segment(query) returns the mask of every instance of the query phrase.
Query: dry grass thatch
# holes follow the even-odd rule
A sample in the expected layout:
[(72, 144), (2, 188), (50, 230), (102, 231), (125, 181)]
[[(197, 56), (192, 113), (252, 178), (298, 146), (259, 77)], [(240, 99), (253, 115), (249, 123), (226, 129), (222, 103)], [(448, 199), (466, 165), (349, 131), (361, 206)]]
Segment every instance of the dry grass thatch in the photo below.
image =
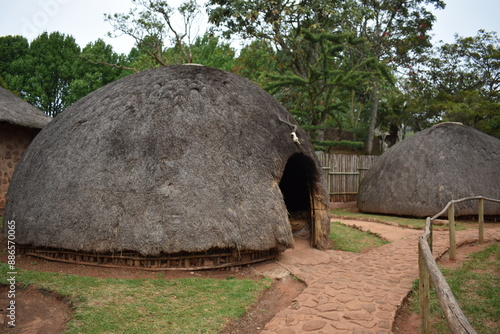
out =
[[(327, 207), (328, 201), (323, 184), (320, 166), (305, 133), (297, 128), (300, 145), (292, 141), (290, 123), (296, 124), (288, 112), (269, 95), (253, 83), (233, 74), (203, 66), (174, 66), (154, 69), (123, 78), (88, 95), (63, 112), (39, 134), (25, 153), (13, 177), (5, 211), (6, 219), (16, 220), (16, 240), (19, 244), (99, 252), (137, 251), (144, 255), (184, 252), (203, 252), (214, 249), (257, 250), (275, 249), (282, 250), (294, 244), (287, 214), (294, 207), (284, 202), (280, 184), (287, 162), (292, 158), (296, 169), (304, 171), (301, 190), (312, 189), (312, 208)], [(329, 227), (328, 216), (319, 214), (314, 218), (320, 222), (313, 233), (313, 243), (320, 248), (326, 245)]]
[[(368, 212), (422, 217), (435, 215), (451, 200), (474, 196), (481, 196), (500, 199), (500, 140), (485, 134), (475, 129), (456, 123), (443, 123), (415, 134), (392, 147), (382, 155), (368, 172), (361, 183), (358, 198), (358, 206), (361, 211)], [(477, 215), (477, 205), (473, 200), (457, 206), (457, 215)], [(485, 215), (500, 215), (500, 204), (485, 203)]]
[(52, 119), (39, 110), (20, 98), (16, 96), (4, 88), (0, 87), (0, 122), (6, 122), (23, 127), (40, 129), (47, 125)]

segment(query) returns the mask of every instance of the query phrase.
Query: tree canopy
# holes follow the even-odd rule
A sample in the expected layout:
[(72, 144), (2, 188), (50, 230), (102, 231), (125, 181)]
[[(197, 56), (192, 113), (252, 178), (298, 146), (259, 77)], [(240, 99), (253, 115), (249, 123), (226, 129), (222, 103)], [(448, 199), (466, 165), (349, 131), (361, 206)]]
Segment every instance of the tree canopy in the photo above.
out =
[[(25, 38), (20, 36), (12, 36), (0, 37), (0, 48), (7, 49), (8, 58), (2, 58), (0, 62), (0, 77), (4, 79), (5, 86), (48, 115), (54, 117), (74, 102), (92, 91), (131, 72), (119, 67), (119, 63), (124, 61), (123, 57), (118, 56), (112, 49), (112, 47), (101, 40), (88, 44), (82, 51), (76, 43), (73, 37), (56, 32), (50, 33), (44, 32), (29, 44)], [(114, 67), (107, 66), (108, 63), (114, 64)]]
[[(196, 63), (236, 73), (254, 81), (269, 92), (287, 108), (316, 141), (318, 150), (333, 146), (324, 132), (328, 127), (350, 132), (357, 148), (363, 140), (365, 152), (372, 152), (384, 142), (392, 145), (408, 133), (422, 130), (442, 121), (458, 121), (500, 138), (499, 64), (500, 44), (496, 32), (479, 31), (476, 36), (457, 37), (455, 43), (432, 45), (431, 34), (435, 18), (434, 11), (446, 7), (443, 0), (392, 1), (350, 0), (270, 0), (209, 0), (204, 9), (196, 0), (188, 0), (176, 8), (162, 0), (131, 0), (132, 8), (128, 13), (107, 14), (105, 18), (110, 24), (111, 36), (125, 34), (133, 37), (136, 43), (127, 55), (114, 53), (112, 46), (99, 39), (81, 48), (72, 37), (58, 32), (44, 33), (30, 43), (22, 36), (0, 36), (0, 85), (9, 89), (51, 116), (55, 116), (77, 100), (94, 90), (123, 76), (150, 68), (188, 63)], [(243, 42), (240, 47), (235, 47), (234, 37)]]
[(209, 20), (219, 28), (223, 36), (239, 35), (243, 38), (268, 41), (275, 51), (279, 65), (276, 72), (269, 74), (276, 80), (268, 83), (267, 88), (281, 100), (301, 121), (304, 125), (316, 130), (330, 120), (340, 127), (354, 101), (352, 97), (362, 100), (364, 106), (369, 108), (369, 121), (367, 137), (367, 151), (371, 152), (373, 134), (376, 126), (381, 90), (388, 90), (382, 86), (394, 84), (392, 71), (405, 64), (413, 62), (431, 46), (429, 32), (435, 19), (428, 7), (443, 8), (445, 2), (437, 0), (403, 1), (343, 1), (339, 0), (281, 1), (209, 0), (208, 5)]
[(412, 73), (411, 82), (408, 87), (414, 96), (413, 100), (419, 101), (415, 105), (414, 115), (425, 120), (446, 121), (456, 121), (478, 129), (493, 136), (500, 137), (500, 40), (495, 32), (487, 32), (481, 29), (475, 37), (464, 37), (456, 36), (455, 43), (439, 45), (429, 57), (426, 66), (421, 66)]

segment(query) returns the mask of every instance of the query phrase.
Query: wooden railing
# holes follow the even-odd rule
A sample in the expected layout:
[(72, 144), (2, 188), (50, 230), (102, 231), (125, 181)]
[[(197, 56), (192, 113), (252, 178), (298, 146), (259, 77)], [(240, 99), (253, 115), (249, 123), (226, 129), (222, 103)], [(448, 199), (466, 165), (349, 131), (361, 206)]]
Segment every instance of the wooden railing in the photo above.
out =
[(452, 333), (477, 333), (472, 327), (456, 301), (446, 280), (437, 265), (432, 254), (432, 221), (443, 215), (447, 212), (449, 221), (449, 228), (450, 248), (449, 253), (450, 259), (454, 260), (456, 256), (455, 217), (455, 204), (461, 202), (473, 200), (478, 200), (479, 241), (480, 243), (484, 242), (484, 201), (488, 201), (500, 203), (500, 200), (486, 198), (479, 196), (450, 201), (441, 212), (432, 217), (427, 217), (424, 234), (419, 239), (418, 249), (419, 251), (419, 284), (421, 323), (421, 332), (426, 334), (431, 333), (430, 312), (430, 283), (434, 286), (441, 308), (445, 316), (449, 328)]

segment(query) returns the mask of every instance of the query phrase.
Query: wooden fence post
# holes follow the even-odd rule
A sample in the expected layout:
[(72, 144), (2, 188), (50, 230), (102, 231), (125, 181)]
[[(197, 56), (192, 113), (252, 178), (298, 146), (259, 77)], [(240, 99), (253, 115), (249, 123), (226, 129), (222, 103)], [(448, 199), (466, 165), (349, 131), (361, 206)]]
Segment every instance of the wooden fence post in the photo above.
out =
[(418, 247), (419, 252), (419, 256), (418, 260), (419, 264), (419, 300), (421, 320), (421, 334), (431, 334), (430, 309), (430, 278), (428, 269), (423, 254), (420, 241)]
[(484, 243), (484, 199), (482, 198), (480, 198), (478, 204), (479, 207), (478, 212), (479, 234), (479, 243)]
[(429, 220), (429, 239), (427, 240), (431, 253), (433, 252), (433, 227), (432, 220)]
[(449, 259), (451, 260), (455, 260), (456, 258), (456, 246), (455, 225), (455, 212), (454, 203), (451, 203), (450, 207), (448, 209), (449, 232), (450, 247), (449, 252)]

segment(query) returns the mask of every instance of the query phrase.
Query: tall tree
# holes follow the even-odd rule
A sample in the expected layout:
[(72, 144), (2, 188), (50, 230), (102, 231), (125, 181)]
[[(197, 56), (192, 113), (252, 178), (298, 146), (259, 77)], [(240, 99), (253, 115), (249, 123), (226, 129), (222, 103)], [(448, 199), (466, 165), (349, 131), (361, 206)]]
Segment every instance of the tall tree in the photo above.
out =
[[(210, 22), (221, 28), (224, 37), (229, 37), (234, 34), (240, 35), (244, 39), (268, 41), (276, 51), (280, 53), (280, 62), (294, 74), (305, 79), (308, 75), (309, 69), (308, 61), (315, 58), (314, 50), (309, 50), (301, 43), (308, 43), (305, 39), (305, 29), (313, 33), (330, 32), (338, 27), (338, 22), (331, 14), (335, 12), (335, 5), (337, 1), (313, 0), (309, 2), (299, 1), (287, 1), (277, 0), (273, 1), (261, 0), (252, 1), (238, 0), (209, 0), (207, 8)], [(315, 48), (319, 48), (318, 44)]]
[[(169, 60), (165, 57), (164, 52), (167, 46), (171, 45), (177, 47), (180, 51), (183, 57), (184, 62), (191, 63), (193, 59), (192, 45), (197, 37), (199, 27), (197, 23), (201, 13), (199, 6), (195, 0), (188, 0), (175, 9), (168, 4), (168, 1), (156, 0), (131, 0), (135, 7), (126, 14), (107, 14), (105, 17), (106, 21), (110, 22), (117, 33), (129, 35), (134, 38), (136, 42), (136, 46), (143, 54), (147, 55), (156, 63), (162, 66), (169, 65)], [(182, 26), (178, 27), (175, 23), (176, 16), (182, 17)], [(110, 36), (116, 36), (111, 33)]]
[(131, 73), (137, 72), (136, 69), (126, 66), (126, 56), (115, 53), (111, 45), (105, 43), (102, 39), (87, 44), (77, 58), (74, 59), (73, 68), (73, 79), (70, 84), (70, 91), (67, 99), (68, 103), (72, 103), (93, 91), (105, 85)]
[(228, 71), (232, 71), (235, 65), (235, 51), (229, 44), (224, 42), (219, 38), (210, 33), (207, 33), (202, 36), (197, 38), (192, 47), (193, 55), (193, 61), (196, 63)]
[(26, 55), (14, 61), (11, 65), (11, 73), (6, 76), (6, 80), (11, 88), (19, 91), (22, 96), (29, 102), (43, 111), (48, 115), (54, 117), (62, 111), (71, 103), (68, 99), (70, 88), (70, 84), (73, 79), (73, 63), (80, 53), (80, 49), (73, 37), (56, 32), (50, 33), (45, 32), (33, 40)]
[[(305, 101), (307, 97), (299, 92), (303, 87), (312, 87), (313, 73), (313, 68), (318, 62), (319, 58), (317, 50), (307, 49), (306, 44), (310, 47), (311, 43), (305, 39), (305, 30), (313, 28), (314, 23), (326, 25), (331, 23), (321, 19), (329, 8), (324, 8), (317, 11), (309, 9), (319, 4), (317, 0), (310, 4), (304, 4), (288, 3), (284, 1), (243, 1), (211, 0), (208, 9), (210, 22), (223, 29), (223, 35), (229, 37), (233, 34), (239, 35), (243, 38), (259, 41), (271, 46), (277, 61), (280, 65), (273, 74), (268, 72), (267, 89), (274, 93), (291, 112), (303, 118), (298, 120), (304, 123), (313, 124), (319, 121), (310, 110), (305, 111), (301, 108), (313, 108), (315, 104)], [(309, 94), (310, 99), (316, 100), (320, 94), (317, 92)], [(257, 50), (257, 44), (253, 44), (253, 50)]]
[[(328, 117), (343, 118), (342, 111), (349, 110), (345, 100), (341, 101), (337, 95), (340, 89), (348, 89), (350, 94), (355, 87), (355, 97), (367, 94), (370, 107), (370, 123), (367, 143), (368, 151), (371, 151), (372, 139), (376, 123), (381, 91), (386, 82), (392, 82), (390, 72), (410, 62), (415, 62), (418, 55), (430, 46), (428, 33), (435, 18), (427, 8), (431, 5), (440, 8), (444, 8), (444, 2), (437, 0), (384, 0), (314, 0), (310, 1), (290, 0), (256, 1), (234, 0), (209, 0), (208, 5), (209, 20), (221, 29), (224, 35), (238, 34), (243, 37), (270, 41), (277, 53), (279, 62), (289, 73), (280, 73), (287, 76), (275, 86), (294, 86), (293, 89), (283, 89), (280, 93), (303, 90), (289, 99), (304, 102), (300, 109), (308, 107), (309, 122), (314, 125), (321, 125)], [(361, 93), (360, 82), (366, 91)], [(305, 97), (310, 98), (306, 103)]]
[(21, 36), (4, 36), (0, 38), (0, 78), (2, 82), (2, 87), (3, 85), (5, 89), (9, 87), (9, 85), (5, 78), (8, 75), (12, 75), (11, 64), (15, 61), (25, 56), (28, 52), (29, 48), (29, 44), (26, 38)]
[(436, 121), (458, 121), (487, 133), (500, 137), (500, 40), (495, 32), (486, 32), (481, 29), (475, 37), (456, 37), (455, 43), (441, 45), (436, 51), (435, 55), (427, 62), (428, 66), (413, 75), (412, 85), (419, 88), (420, 96), (425, 102), (419, 112), (433, 115)]
[[(431, 48), (430, 37), (429, 33), (436, 18), (430, 10), (430, 5), (440, 10), (446, 6), (443, 0), (414, 0), (410, 1), (402, 0), (361, 0), (349, 2), (355, 7), (351, 12), (350, 28), (356, 31), (357, 35), (368, 40), (367, 48), (355, 50), (362, 58), (374, 58), (380, 61), (385, 62), (395, 70), (411, 67), (415, 63), (419, 62), (422, 54)], [(371, 104), (370, 111), (370, 121), (367, 138), (367, 150), (370, 154), (372, 148), (372, 140), (376, 124), (379, 102), (381, 98), (380, 94), (381, 84), (378, 78), (374, 77), (371, 84), (370, 97)]]
[[(222, 42), (220, 38), (215, 36), (212, 34), (207, 32), (202, 36), (197, 37), (194, 43), (190, 47), (192, 54), (192, 62), (201, 65), (222, 69), (228, 71), (232, 71), (235, 64), (235, 50), (227, 43)], [(169, 64), (174, 65), (184, 64), (185, 62), (182, 51), (179, 47), (175, 46), (168, 49), (164, 52), (164, 57), (168, 60)]]
[(255, 82), (262, 87), (266, 87), (270, 80), (269, 73), (279, 73), (277, 55), (270, 42), (265, 40), (256, 40), (241, 49), (235, 65), (234, 72)]

